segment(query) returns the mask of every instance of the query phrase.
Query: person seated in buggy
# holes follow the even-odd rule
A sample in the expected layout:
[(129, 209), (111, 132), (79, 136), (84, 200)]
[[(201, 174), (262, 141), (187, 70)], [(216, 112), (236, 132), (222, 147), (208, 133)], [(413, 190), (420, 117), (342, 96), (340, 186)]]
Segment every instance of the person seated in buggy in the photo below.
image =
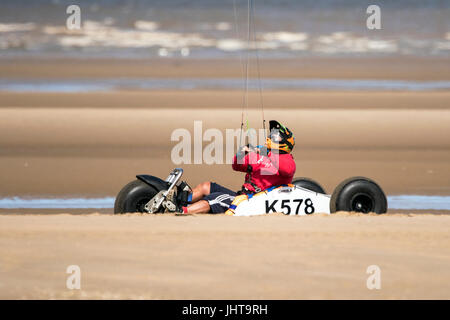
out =
[(292, 132), (286, 127), (274, 120), (270, 120), (270, 133), (266, 141), (264, 148), (254, 148), (250, 146), (241, 147), (234, 157), (232, 165), (233, 170), (246, 173), (244, 183), (241, 190), (237, 192), (231, 190), (214, 182), (207, 181), (199, 184), (190, 192), (186, 193), (186, 195), (179, 205), (179, 214), (200, 213), (222, 213), (226, 212), (236, 196), (240, 194), (251, 194), (260, 192), (274, 186), (291, 183), (296, 170), (296, 165), (291, 153), (295, 144), (295, 140)]

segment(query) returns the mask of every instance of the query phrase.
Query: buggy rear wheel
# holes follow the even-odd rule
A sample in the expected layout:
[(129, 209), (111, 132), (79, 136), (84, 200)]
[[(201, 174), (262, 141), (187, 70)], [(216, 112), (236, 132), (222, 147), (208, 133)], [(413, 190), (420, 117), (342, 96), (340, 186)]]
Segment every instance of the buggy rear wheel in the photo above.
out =
[(362, 177), (354, 177), (345, 180), (338, 185), (331, 196), (330, 205), (330, 210), (332, 213), (338, 211), (348, 211), (365, 213), (374, 212), (379, 214), (387, 212), (387, 200), (383, 191), (376, 182), (368, 178)]

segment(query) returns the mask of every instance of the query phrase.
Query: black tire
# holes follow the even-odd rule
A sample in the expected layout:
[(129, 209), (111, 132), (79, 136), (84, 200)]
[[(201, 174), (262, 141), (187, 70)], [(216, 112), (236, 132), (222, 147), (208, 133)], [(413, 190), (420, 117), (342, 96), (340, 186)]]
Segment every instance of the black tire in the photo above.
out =
[(362, 177), (352, 177), (341, 182), (336, 188), (331, 196), (330, 205), (330, 212), (345, 211), (366, 213), (373, 212), (379, 214), (387, 212), (387, 200), (383, 191), (376, 182), (368, 178)]
[(116, 197), (114, 208), (114, 214), (128, 213), (141, 212), (145, 212), (144, 208), (145, 204), (153, 198), (158, 192), (156, 189), (143, 182), (139, 180), (134, 180), (123, 187)]
[(313, 191), (317, 193), (326, 194), (325, 190), (324, 189), (320, 184), (313, 180), (308, 178), (302, 177), (298, 177), (300, 178), (294, 178), (293, 182), (291, 183), (299, 187), (300, 187)]

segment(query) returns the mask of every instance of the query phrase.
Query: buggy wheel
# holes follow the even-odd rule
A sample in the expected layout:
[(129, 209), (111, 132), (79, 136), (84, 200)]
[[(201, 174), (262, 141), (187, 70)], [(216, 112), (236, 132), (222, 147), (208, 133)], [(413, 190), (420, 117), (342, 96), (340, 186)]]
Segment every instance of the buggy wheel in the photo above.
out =
[(362, 177), (354, 177), (345, 180), (338, 185), (331, 196), (330, 205), (330, 210), (332, 213), (338, 211), (348, 211), (365, 213), (374, 212), (379, 214), (387, 212), (387, 200), (383, 191), (376, 182), (368, 178)]
[(114, 214), (129, 213), (139, 212), (143, 213), (146, 212), (144, 208), (145, 206), (158, 192), (156, 189), (143, 182), (139, 180), (135, 180), (125, 185), (122, 189), (117, 196), (115, 201), (114, 210)]
[(324, 189), (320, 184), (313, 180), (308, 178), (302, 177), (298, 177), (300, 178), (295, 178), (292, 182), (293, 185), (318, 193), (324, 194), (326, 193)]

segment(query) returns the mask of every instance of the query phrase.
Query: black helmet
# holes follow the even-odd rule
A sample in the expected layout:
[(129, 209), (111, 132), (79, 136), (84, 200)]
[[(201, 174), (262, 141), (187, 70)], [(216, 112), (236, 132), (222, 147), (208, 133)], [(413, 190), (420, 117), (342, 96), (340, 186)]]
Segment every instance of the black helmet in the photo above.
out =
[(290, 153), (295, 145), (295, 139), (292, 132), (288, 128), (284, 126), (276, 120), (270, 120), (269, 123), (270, 131), (269, 136), (266, 141), (267, 149), (275, 149), (281, 152), (286, 153)]

